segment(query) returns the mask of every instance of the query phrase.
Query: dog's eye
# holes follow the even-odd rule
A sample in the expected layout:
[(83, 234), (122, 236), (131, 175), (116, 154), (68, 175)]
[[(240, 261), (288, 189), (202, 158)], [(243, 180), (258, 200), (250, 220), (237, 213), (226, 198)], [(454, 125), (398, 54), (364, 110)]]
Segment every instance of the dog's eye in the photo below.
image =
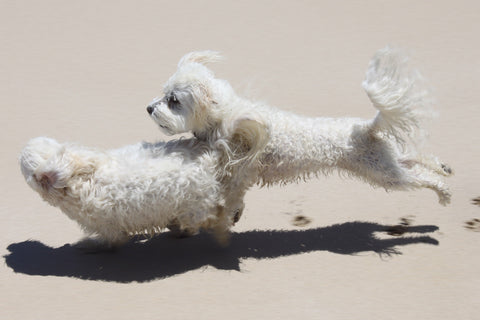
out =
[(174, 95), (172, 95), (167, 98), (167, 101), (169, 109), (178, 109), (180, 108), (180, 104), (176, 96)]

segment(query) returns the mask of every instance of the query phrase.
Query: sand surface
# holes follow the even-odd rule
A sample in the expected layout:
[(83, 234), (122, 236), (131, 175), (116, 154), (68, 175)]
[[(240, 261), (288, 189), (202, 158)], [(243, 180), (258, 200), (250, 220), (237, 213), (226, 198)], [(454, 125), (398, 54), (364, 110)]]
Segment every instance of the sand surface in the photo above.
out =
[[(480, 235), (478, 221), (480, 208), (471, 201), (480, 195), (480, 131), (480, 41), (480, 5), (478, 1), (191, 1), (0, 1), (0, 21), (1, 180), (0, 224), (0, 319), (395, 319), (480, 319)], [(439, 116), (430, 127), (430, 142), (426, 148), (455, 168), (455, 176), (448, 180), (454, 195), (451, 206), (441, 207), (432, 191), (386, 193), (362, 183), (333, 176), (295, 185), (265, 189), (253, 188), (246, 197), (247, 206), (241, 221), (235, 226), (231, 246), (221, 249), (206, 235), (179, 240), (164, 234), (148, 242), (130, 244), (114, 254), (84, 255), (69, 246), (83, 236), (80, 228), (57, 209), (44, 203), (24, 182), (16, 158), (28, 139), (42, 135), (108, 149), (144, 140), (166, 139), (148, 117), (144, 107), (158, 94), (182, 55), (192, 50), (209, 49), (221, 51), (228, 59), (212, 67), (218, 76), (229, 80), (238, 92), (282, 108), (313, 116), (353, 116), (369, 118), (375, 113), (360, 85), (368, 62), (375, 51), (390, 43), (409, 49), (434, 88)], [(307, 217), (294, 223), (296, 215)], [(388, 226), (398, 225), (387, 234)]]

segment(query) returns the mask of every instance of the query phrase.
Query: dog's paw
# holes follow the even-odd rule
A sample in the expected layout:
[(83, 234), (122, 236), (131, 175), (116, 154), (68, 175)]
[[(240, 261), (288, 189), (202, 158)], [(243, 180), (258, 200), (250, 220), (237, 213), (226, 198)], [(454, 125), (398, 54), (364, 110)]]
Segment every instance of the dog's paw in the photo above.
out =
[(237, 223), (240, 219), (242, 215), (243, 211), (243, 209), (237, 209), (236, 211), (235, 209), (233, 220), (233, 224)]
[(437, 191), (439, 199), (439, 203), (444, 206), (446, 206), (451, 203), (451, 201), (452, 193), (447, 189), (443, 189)]
[(454, 172), (452, 168), (448, 165), (444, 163), (441, 163), (441, 167), (443, 174), (443, 175), (448, 176), (453, 175)]

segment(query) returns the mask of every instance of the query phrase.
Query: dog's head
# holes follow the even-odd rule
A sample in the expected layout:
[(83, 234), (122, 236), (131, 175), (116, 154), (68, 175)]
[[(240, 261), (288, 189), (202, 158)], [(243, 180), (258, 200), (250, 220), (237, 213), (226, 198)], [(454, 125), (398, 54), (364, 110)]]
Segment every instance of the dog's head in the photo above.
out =
[(163, 132), (169, 135), (191, 132), (199, 139), (222, 144), (230, 151), (236, 151), (236, 157), (252, 157), (265, 145), (268, 134), (268, 127), (261, 117), (249, 105), (248, 109), (243, 100), (236, 96), (235, 92), (227, 81), (216, 78), (211, 70), (206, 67), (207, 63), (214, 62), (222, 59), (217, 52), (209, 51), (188, 53), (179, 61), (177, 71), (170, 78), (164, 86), (163, 90), (164, 96), (153, 100), (151, 104), (147, 107), (147, 111)]
[(221, 58), (218, 53), (211, 51), (203, 51), (201, 52), (193, 52), (186, 55), (180, 60), (177, 70), (170, 78), (164, 86), (163, 90), (164, 96), (153, 100), (147, 108), (147, 111), (163, 132), (169, 135), (182, 133), (191, 131), (200, 136), (217, 125), (222, 118), (220, 105), (228, 99), (227, 95), (232, 95), (233, 91), (228, 83), (215, 78), (213, 72), (204, 65), (207, 63), (217, 61)]

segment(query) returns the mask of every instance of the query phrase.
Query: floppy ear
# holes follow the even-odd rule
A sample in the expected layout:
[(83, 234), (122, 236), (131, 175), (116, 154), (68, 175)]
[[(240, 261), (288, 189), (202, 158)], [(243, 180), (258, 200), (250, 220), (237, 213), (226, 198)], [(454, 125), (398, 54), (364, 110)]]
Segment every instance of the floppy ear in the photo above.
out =
[(207, 50), (208, 51), (199, 51), (191, 52), (182, 57), (179, 63), (178, 62), (178, 67), (180, 67), (185, 64), (190, 63), (194, 63), (205, 64), (222, 60), (222, 57), (219, 52)]
[(236, 155), (236, 160), (243, 160), (254, 161), (267, 144), (269, 136), (268, 126), (261, 120), (246, 116), (239, 118), (233, 122), (233, 126), (231, 129), (230, 147)]

